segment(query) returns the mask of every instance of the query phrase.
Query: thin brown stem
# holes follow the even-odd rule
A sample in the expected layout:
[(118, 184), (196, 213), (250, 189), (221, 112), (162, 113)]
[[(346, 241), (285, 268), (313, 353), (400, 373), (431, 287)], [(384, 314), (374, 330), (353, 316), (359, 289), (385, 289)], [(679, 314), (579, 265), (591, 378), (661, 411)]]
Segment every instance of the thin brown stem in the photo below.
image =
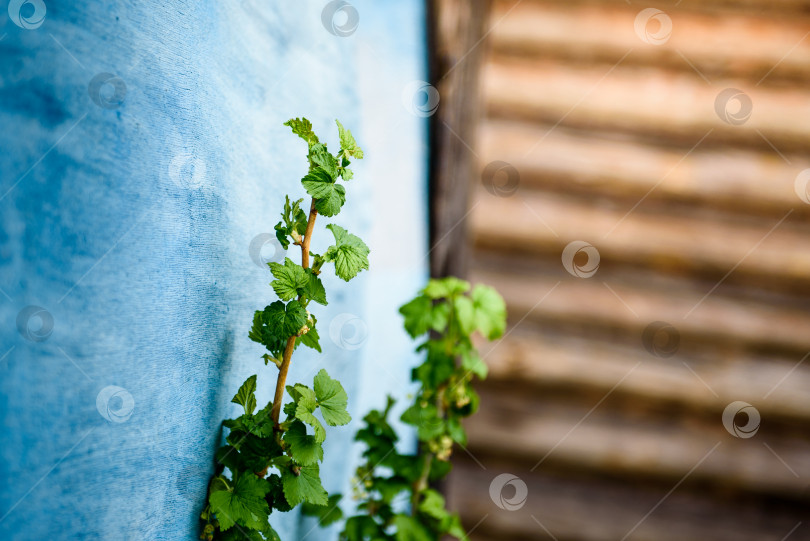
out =
[(309, 267), (309, 251), (311, 238), (317, 216), (316, 203), (316, 199), (313, 197), (308, 219), (307, 228), (301, 245), (302, 255), (302, 267), (307, 268)]
[[(299, 336), (295, 335), (288, 338), (279, 369), (271, 415), (274, 426), (278, 427), (287, 375), (296, 340)], [(309, 268), (309, 249), (311, 238), (314, 228), (317, 212), (315, 205), (317, 199), (313, 198), (312, 201), (305, 235), (301, 242), (302, 256), (302, 268)]]

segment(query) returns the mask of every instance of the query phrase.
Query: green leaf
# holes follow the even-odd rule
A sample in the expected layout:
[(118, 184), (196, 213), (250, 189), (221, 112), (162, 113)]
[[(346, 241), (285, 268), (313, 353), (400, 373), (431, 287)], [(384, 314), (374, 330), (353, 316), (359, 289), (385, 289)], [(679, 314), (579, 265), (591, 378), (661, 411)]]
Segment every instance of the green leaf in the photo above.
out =
[(488, 372), (488, 368), (486, 364), (475, 350), (473, 349), (462, 353), (462, 368), (474, 374), (481, 379), (486, 379)]
[(296, 394), (290, 393), (293, 397), (295, 401), (294, 417), (313, 427), (316, 442), (321, 443), (325, 440), (326, 434), (323, 426), (318, 419), (314, 416), (314, 412), (318, 406), (315, 392), (303, 385), (298, 384), (293, 388)]
[(506, 325), (506, 306), (503, 299), (494, 288), (480, 284), (475, 286), (471, 293), (471, 297), (474, 305), (476, 326), (483, 336), (490, 340), (494, 340), (503, 335)]
[(305, 176), (302, 180), (302, 184), (309, 195), (316, 199), (315, 205), (318, 212), (325, 216), (331, 217), (338, 214), (342, 206), (345, 202), (345, 188), (341, 185), (336, 183), (332, 177), (320, 167), (316, 167)]
[(301, 466), (297, 476), (293, 471), (286, 469), (282, 470), (282, 479), (284, 495), (289, 504), (293, 507), (303, 502), (307, 502), (318, 505), (328, 505), (328, 495), (326, 491), (322, 486), (319, 474), (319, 468), (317, 464)]
[(433, 541), (433, 537), (427, 529), (415, 518), (408, 515), (398, 514), (394, 516), (393, 522), (396, 529), (396, 541)]
[(298, 340), (297, 344), (302, 344), (319, 352), (323, 352), (319, 343), (319, 335), (316, 326), (317, 320), (314, 316), (310, 316), (312, 320), (306, 324), (310, 328), (306, 333), (302, 334)]
[(470, 288), (469, 282), (453, 277), (447, 277), (439, 279), (431, 279), (423, 290), (424, 294), (433, 299), (446, 297), (450, 297), (467, 292)]
[(257, 375), (253, 375), (246, 380), (239, 389), (237, 393), (230, 402), (242, 405), (246, 414), (252, 414), (257, 406), (255, 395)]
[(314, 388), (320, 410), (324, 420), (328, 425), (333, 426), (345, 425), (351, 421), (351, 417), (346, 409), (348, 401), (347, 395), (340, 382), (330, 377), (325, 369), (321, 369), (314, 379)]
[(335, 244), (329, 247), (324, 257), (328, 261), (334, 261), (335, 265), (336, 273), (343, 281), (348, 281), (355, 277), (361, 270), (369, 268), (368, 256), (370, 251), (367, 245), (358, 237), (348, 232), (341, 227), (334, 224), (330, 224), (325, 227), (331, 230), (335, 238)]
[(325, 306), (328, 304), (324, 287), (322, 282), (318, 276), (313, 270), (308, 268), (306, 269), (307, 281), (306, 285), (303, 290), (303, 294), (308, 298), (320, 304)]
[(340, 145), (345, 155), (351, 156), (357, 159), (361, 159), (364, 157), (362, 149), (357, 144), (350, 130), (344, 128), (342, 124), (337, 119), (336, 121), (339, 131)]
[(337, 159), (330, 153), (328, 151), (325, 145), (321, 144), (315, 144), (310, 149), (309, 158), (313, 164), (317, 165), (326, 172), (333, 181), (338, 177), (338, 168)]
[(237, 523), (253, 529), (263, 529), (267, 524), (267, 517), (270, 511), (267, 503), (264, 497), (270, 489), (268, 482), (250, 472), (242, 473), (235, 474), (235, 482), (230, 490), (220, 490), (212, 492), (209, 497), (209, 502), (212, 510), (216, 515), (222, 530), (227, 530)]
[(320, 443), (317, 442), (315, 437), (307, 434), (305, 425), (300, 421), (294, 421), (289, 428), (284, 434), (283, 439), (289, 446), (289, 452), (291, 457), (298, 463), (302, 465), (307, 465), (314, 464), (323, 460), (323, 449)]
[(271, 282), (273, 289), (282, 301), (289, 301), (295, 298), (299, 295), (299, 291), (306, 287), (308, 283), (308, 278), (303, 267), (295, 263), (289, 258), (285, 258), (284, 264), (273, 262), (268, 263), (272, 273), (276, 279)]
[(453, 299), (453, 304), (458, 324), (463, 334), (468, 335), (474, 331), (476, 323), (474, 305), (472, 300), (468, 297), (461, 295)]
[(275, 332), (277, 330), (268, 328), (265, 322), (265, 312), (269, 306), (263, 311), (257, 311), (254, 313), (253, 324), (249, 334), (250, 339), (265, 346), (271, 352), (273, 357), (279, 357), (284, 350), (286, 343), (287, 337)]
[(462, 541), (468, 541), (468, 537), (461, 523), (460, 517), (454, 513), (442, 522), (442, 529), (448, 534)]
[(292, 300), (286, 305), (281, 301), (277, 301), (266, 307), (263, 313), (263, 321), (270, 332), (277, 336), (281, 336), (284, 340), (296, 334), (306, 322), (307, 318), (307, 313), (304, 307), (296, 300)]
[(325, 527), (342, 519), (343, 515), (342, 511), (339, 505), (342, 495), (338, 494), (334, 494), (329, 496), (327, 504), (324, 506), (305, 503), (302, 506), (302, 514), (308, 516), (317, 517), (320, 527)]
[(421, 502), (419, 504), (419, 511), (438, 520), (444, 520), (449, 514), (445, 507), (445, 498), (439, 493), (432, 489), (426, 489), (423, 493)]
[(309, 145), (318, 144), (318, 138), (313, 131), (311, 122), (307, 119), (302, 117), (301, 119), (297, 118), (291, 119), (284, 123), (285, 126), (289, 126), (292, 130), (292, 132), (306, 141)]
[(436, 304), (429, 298), (424, 295), (419, 295), (412, 300), (401, 307), (399, 311), (404, 317), (404, 326), (409, 335), (413, 338), (420, 336), (430, 330), (434, 330), (439, 332), (443, 332), (447, 326), (449, 313), (449, 307), (447, 303), (443, 302)]

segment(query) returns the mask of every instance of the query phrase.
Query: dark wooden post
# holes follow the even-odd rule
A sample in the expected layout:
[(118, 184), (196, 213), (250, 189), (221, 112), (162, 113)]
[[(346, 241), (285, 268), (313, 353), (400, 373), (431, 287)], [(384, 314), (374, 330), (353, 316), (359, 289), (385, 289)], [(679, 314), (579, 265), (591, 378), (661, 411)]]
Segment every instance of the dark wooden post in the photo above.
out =
[(430, 82), (438, 90), (440, 98), (437, 112), (431, 117), (430, 130), (429, 174), (430, 190), (430, 270), (433, 277), (452, 275), (466, 276), (470, 250), (467, 228), (470, 185), (480, 177), (479, 165), (475, 153), (475, 129), (479, 121), (480, 107), (479, 74), (484, 51), (490, 0), (427, 0)]

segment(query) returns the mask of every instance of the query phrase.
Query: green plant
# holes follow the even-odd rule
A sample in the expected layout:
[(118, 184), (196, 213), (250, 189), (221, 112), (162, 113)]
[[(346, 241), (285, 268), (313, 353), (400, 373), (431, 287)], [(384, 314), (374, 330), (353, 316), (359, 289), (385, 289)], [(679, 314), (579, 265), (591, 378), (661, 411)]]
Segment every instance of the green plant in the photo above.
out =
[[(319, 506), (335, 504), (321, 484), (318, 465), (323, 459), (323, 446), (327, 432), (315, 412), (330, 426), (345, 425), (352, 419), (346, 409), (347, 395), (340, 383), (322, 369), (315, 377), (313, 387), (297, 383), (289, 387), (285, 383), (293, 352), (301, 344), (321, 352), (316, 317), (308, 311), (310, 302), (327, 305), (325, 289), (319, 276), (325, 263), (333, 263), (336, 275), (347, 282), (368, 266), (369, 249), (361, 239), (335, 224), (326, 225), (336, 240), (322, 255), (309, 252), (317, 215), (332, 217), (339, 213), (345, 201), (345, 188), (337, 179), (347, 181), (353, 177), (349, 159), (362, 159), (363, 153), (350, 132), (337, 122), (341, 150), (333, 156), (314, 133), (308, 119), (292, 119), (284, 124), (308, 143), (308, 172), (300, 182), (312, 199), (308, 214), (301, 208), (302, 198), (291, 202), (287, 196), (280, 222), (275, 226), (276, 236), (285, 249), (292, 245), (301, 246), (301, 265), (286, 257), (284, 263), (268, 263), (274, 278), (271, 285), (279, 299), (255, 313), (249, 338), (268, 349), (263, 358), (266, 366), (271, 362), (278, 370), (274, 400), (257, 412), (256, 390), (257, 376), (253, 375), (246, 380), (232, 400), (243, 407), (243, 415), (222, 422), (229, 431), (225, 445), (217, 451), (215, 472), (209, 484), (207, 503), (201, 515), (204, 540), (247, 540), (280, 539), (268, 520), (273, 509), (284, 512), (304, 503)], [(285, 388), (291, 400), (283, 405), (284, 420), (280, 421)]]
[[(468, 282), (450, 277), (430, 281), (417, 297), (400, 308), (406, 331), (414, 338), (427, 337), (417, 348), (427, 359), (412, 371), (412, 380), (419, 384), (413, 402), (400, 417), (402, 421), (416, 428), (420, 451), (416, 454), (401, 454), (396, 447), (399, 437), (387, 419), (394, 402), (389, 396), (384, 411), (373, 410), (364, 417), (365, 427), (358, 432), (355, 439), (365, 444), (364, 459), (356, 474), (355, 494), (361, 514), (348, 518), (340, 539), (348, 541), (392, 540), (399, 541), (435, 541), (446, 535), (467, 540), (458, 515), (447, 512), (443, 495), (429, 486), (448, 474), (451, 466), (449, 462), (454, 442), (466, 446), (466, 434), (460, 421), (477, 410), (479, 399), (471, 385), (474, 376), (484, 380), (488, 369), (470, 339), (475, 330), (490, 341), (503, 335), (506, 321), (505, 302), (492, 287), (480, 285), (471, 288)], [(410, 512), (404, 512), (403, 498), (410, 504)]]

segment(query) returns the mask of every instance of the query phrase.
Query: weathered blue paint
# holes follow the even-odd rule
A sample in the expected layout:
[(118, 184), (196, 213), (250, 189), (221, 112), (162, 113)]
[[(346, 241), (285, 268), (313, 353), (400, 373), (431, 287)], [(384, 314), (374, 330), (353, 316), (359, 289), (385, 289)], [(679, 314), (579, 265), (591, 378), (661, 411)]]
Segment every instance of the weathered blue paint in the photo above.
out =
[[(329, 277), (330, 306), (318, 312), (328, 371), (342, 380), (352, 398), (350, 409), (358, 422), (363, 410), (381, 405), (385, 391), (407, 392), (411, 346), (400, 330), (395, 308), (417, 289), (425, 276), (424, 121), (402, 107), (401, 91), (411, 80), (424, 78), (421, 2), (356, 2), (359, 28), (346, 38), (330, 34), (321, 23), (322, 1), (290, 2), (58, 2), (44, 0), (48, 11), (39, 28), (22, 29), (0, 11), (0, 397), (0, 480), (0, 539), (193, 539), (223, 416), (236, 412), (230, 398), (246, 375), (259, 372), (260, 397), (269, 400), (276, 374), (260, 362), (261, 348), (246, 338), (252, 311), (273, 299), (267, 270), (255, 264), (247, 251), (254, 236), (271, 231), (285, 193), (303, 193), (298, 182), (304, 170), (303, 145), (280, 124), (291, 116), (307, 115), (335, 147), (333, 118), (338, 115), (364, 145), (369, 159), (358, 164), (345, 211), (333, 221), (370, 240), (372, 270), (349, 284)], [(323, 476), (328, 489), (347, 492), (357, 450), (351, 441), (356, 425), (330, 431)], [(293, 513), (273, 515), (272, 523), (289, 539), (330, 539), (335, 532), (319, 532)], [(316, 357), (300, 350), (290, 374), (291, 381), (312, 380)], [(108, 83), (94, 96), (87, 90), (92, 80), (101, 73)], [(22, 17), (34, 20), (34, 3), (27, 3)], [(328, 239), (322, 235), (314, 248), (321, 251)]]

